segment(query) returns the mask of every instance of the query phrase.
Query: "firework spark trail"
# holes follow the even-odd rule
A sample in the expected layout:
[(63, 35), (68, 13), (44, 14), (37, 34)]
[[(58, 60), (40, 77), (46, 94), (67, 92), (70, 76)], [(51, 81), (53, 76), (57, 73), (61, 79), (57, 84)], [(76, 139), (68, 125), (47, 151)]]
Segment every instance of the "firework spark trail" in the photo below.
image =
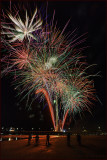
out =
[(65, 114), (62, 122), (62, 126), (61, 129), (63, 130), (64, 125), (69, 111), (69, 110), (68, 108)]
[(52, 120), (54, 128), (55, 129), (56, 128), (55, 123), (54, 114), (53, 107), (50, 100), (48, 93), (44, 88), (42, 88), (38, 90), (35, 92), (37, 94), (41, 92), (45, 95), (49, 108), (51, 115)]

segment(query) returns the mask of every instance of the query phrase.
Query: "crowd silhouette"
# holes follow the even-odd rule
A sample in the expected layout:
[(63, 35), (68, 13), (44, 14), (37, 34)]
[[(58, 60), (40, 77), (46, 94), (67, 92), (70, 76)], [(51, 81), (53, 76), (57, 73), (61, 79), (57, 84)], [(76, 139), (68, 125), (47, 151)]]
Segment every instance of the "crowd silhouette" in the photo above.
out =
[[(71, 134), (69, 131), (67, 134), (67, 145), (70, 146), (71, 144)], [(51, 134), (47, 133), (46, 138), (46, 146), (47, 146), (51, 145), (50, 140), (50, 135)], [(78, 145), (81, 146), (81, 135), (79, 134), (78, 133), (76, 137)], [(39, 137), (38, 133), (35, 137), (35, 145), (37, 146), (39, 143)], [(28, 137), (28, 145), (32, 144), (31, 143), (31, 141), (32, 137), (31, 132)]]

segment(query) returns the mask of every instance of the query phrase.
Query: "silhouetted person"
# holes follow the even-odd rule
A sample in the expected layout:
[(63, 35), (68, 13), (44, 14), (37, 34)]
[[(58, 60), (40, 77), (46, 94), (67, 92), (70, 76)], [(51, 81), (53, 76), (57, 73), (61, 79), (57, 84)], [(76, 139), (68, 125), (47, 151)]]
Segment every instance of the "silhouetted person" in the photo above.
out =
[(38, 133), (35, 138), (36, 144), (37, 146), (39, 142), (39, 138)]
[(28, 139), (28, 145), (30, 145), (31, 139), (32, 137), (30, 132)]
[(70, 146), (70, 133), (68, 133), (67, 136), (67, 145)]
[(46, 140), (46, 144), (48, 147), (50, 143), (49, 142), (50, 135), (48, 133), (47, 135)]
[(78, 145), (81, 145), (81, 137), (79, 133), (77, 136), (77, 139)]

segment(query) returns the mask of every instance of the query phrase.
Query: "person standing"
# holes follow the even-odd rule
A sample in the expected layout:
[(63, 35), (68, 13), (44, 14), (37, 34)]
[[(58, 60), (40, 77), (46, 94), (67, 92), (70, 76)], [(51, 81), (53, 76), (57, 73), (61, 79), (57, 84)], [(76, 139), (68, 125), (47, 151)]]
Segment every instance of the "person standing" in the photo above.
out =
[(49, 142), (50, 136), (51, 135), (47, 134), (46, 140), (46, 144), (48, 147), (50, 143)]
[(39, 135), (37, 134), (35, 138), (36, 144), (37, 146), (39, 142)]

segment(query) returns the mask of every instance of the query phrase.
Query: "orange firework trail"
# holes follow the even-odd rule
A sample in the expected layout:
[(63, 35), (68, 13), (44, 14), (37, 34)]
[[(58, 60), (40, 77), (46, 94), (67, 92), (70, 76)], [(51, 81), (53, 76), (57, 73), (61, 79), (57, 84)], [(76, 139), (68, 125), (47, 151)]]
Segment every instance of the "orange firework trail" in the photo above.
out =
[(51, 116), (54, 128), (55, 129), (56, 128), (55, 123), (54, 113), (52, 104), (51, 103), (48, 93), (44, 88), (42, 88), (38, 90), (35, 92), (37, 94), (42, 92), (45, 96), (48, 104)]

